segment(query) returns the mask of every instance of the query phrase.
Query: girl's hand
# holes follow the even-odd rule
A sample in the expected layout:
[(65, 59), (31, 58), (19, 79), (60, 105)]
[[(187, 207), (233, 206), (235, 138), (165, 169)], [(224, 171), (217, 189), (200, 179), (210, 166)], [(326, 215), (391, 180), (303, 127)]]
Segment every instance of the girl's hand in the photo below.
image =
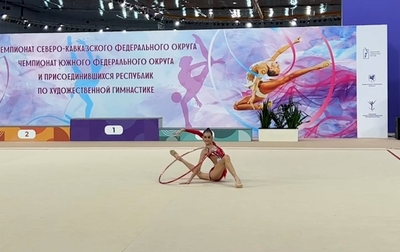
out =
[(185, 129), (180, 129), (182, 130), (178, 130), (178, 131), (174, 133), (174, 136), (180, 136), (182, 133), (183, 131), (184, 133)]
[(190, 184), (192, 182), (188, 180), (188, 181), (180, 183), (182, 185), (186, 184)]

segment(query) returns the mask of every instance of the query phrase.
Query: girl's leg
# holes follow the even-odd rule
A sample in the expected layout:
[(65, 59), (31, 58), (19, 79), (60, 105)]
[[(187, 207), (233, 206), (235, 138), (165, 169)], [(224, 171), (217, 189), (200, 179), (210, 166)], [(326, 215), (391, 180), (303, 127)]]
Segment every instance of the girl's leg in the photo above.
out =
[(247, 103), (251, 97), (252, 96), (248, 96), (246, 97), (234, 104), (234, 109), (237, 110), (261, 110), (262, 108), (262, 103), (264, 100), (264, 98), (259, 98), (261, 97), (256, 96), (253, 106), (252, 105)]
[(240, 105), (242, 105), (247, 104), (247, 103), (251, 96), (247, 96), (243, 98), (239, 101), (237, 101), (234, 105), (234, 109), (236, 110), (240, 110)]
[(220, 162), (216, 164), (214, 168), (210, 173), (210, 179), (219, 179), (222, 175), (224, 170), (227, 169), (234, 178), (235, 180), (235, 186), (238, 188), (242, 188), (243, 186), (239, 177), (236, 172), (234, 167), (232, 163), (229, 155), (225, 155)]
[[(191, 170), (196, 166), (192, 164), (179, 156), (179, 155), (175, 150), (171, 150), (170, 153), (172, 156), (182, 163), (190, 170)], [(200, 179), (206, 180), (210, 180), (209, 175), (200, 171), (196, 174)]]
[(266, 81), (264, 82), (260, 82), (259, 86), (260, 92), (266, 94), (270, 93), (279, 87), (283, 85), (287, 84), (291, 81), (310, 72), (323, 69), (324, 68), (328, 67), (331, 65), (330, 61), (326, 61), (313, 67), (306, 68), (298, 70), (283, 77), (278, 79)]
[(185, 127), (188, 128), (192, 128), (191, 123), (190, 125), (189, 111), (188, 106), (188, 102), (194, 97), (189, 97), (186, 93), (185, 95), (182, 99), (180, 103), (181, 105), (182, 110), (185, 122)]
[(193, 77), (193, 78), (196, 82), (201, 83), (201, 87), (203, 85), (204, 81), (206, 78), (209, 72), (209, 69), (207, 64), (203, 69), (199, 75)]

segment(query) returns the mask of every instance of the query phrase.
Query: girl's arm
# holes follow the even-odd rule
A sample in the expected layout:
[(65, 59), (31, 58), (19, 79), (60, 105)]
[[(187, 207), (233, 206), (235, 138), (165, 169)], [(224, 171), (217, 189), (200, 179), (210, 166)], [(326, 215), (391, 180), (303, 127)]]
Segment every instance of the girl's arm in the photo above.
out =
[(203, 133), (197, 130), (191, 129), (184, 129), (184, 131), (189, 133), (197, 135), (202, 138), (203, 137)]
[[(291, 47), (290, 44), (288, 45), (286, 45), (282, 47), (272, 56), (270, 60), (275, 61), (276, 61), (279, 56)], [(300, 42), (300, 37), (298, 38), (294, 41), (291, 43), (296, 44), (300, 43)]]
[[(197, 130), (193, 129), (180, 129), (182, 130), (178, 131), (177, 135), (179, 135), (183, 132), (186, 132), (197, 135), (202, 138), (203, 137), (203, 133)], [(216, 144), (213, 140), (213, 144), (216, 145)]]

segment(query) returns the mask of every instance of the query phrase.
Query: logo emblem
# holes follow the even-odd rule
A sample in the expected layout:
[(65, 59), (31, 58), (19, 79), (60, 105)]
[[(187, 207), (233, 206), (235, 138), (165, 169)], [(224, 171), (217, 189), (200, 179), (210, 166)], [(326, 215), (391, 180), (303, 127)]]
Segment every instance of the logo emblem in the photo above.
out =
[(363, 51), (363, 59), (369, 59), (370, 54), (370, 50), (368, 48), (364, 48)]
[(376, 75), (374, 74), (370, 74), (368, 77), (369, 82), (374, 83), (376, 79)]
[(368, 101), (368, 102), (370, 106), (369, 110), (370, 109), (372, 111), (376, 110), (375, 109), (374, 104), (376, 103), (376, 99), (375, 101)]

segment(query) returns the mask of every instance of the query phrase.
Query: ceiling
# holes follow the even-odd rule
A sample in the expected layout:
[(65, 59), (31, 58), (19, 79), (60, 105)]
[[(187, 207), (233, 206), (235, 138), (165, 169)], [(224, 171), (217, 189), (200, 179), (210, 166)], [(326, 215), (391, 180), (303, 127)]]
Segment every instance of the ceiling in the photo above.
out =
[[(57, 0), (0, 0), (0, 4), (4, 6), (11, 5), (23, 7), (26, 9), (38, 12), (43, 12), (43, 15), (52, 14), (67, 16), (74, 19), (98, 19), (102, 18), (106, 20), (113, 19), (118, 19), (139, 20), (148, 18), (148, 14), (152, 17), (161, 13), (164, 18), (175, 19), (203, 19), (210, 20), (245, 19), (263, 19), (263, 20), (296, 18), (306, 16), (340, 16), (341, 10), (341, 0), (163, 0), (126, 0), (125, 8), (119, 6), (124, 0)], [(113, 9), (109, 9), (109, 2), (114, 2)], [(124, 15), (122, 9), (127, 9)]]

